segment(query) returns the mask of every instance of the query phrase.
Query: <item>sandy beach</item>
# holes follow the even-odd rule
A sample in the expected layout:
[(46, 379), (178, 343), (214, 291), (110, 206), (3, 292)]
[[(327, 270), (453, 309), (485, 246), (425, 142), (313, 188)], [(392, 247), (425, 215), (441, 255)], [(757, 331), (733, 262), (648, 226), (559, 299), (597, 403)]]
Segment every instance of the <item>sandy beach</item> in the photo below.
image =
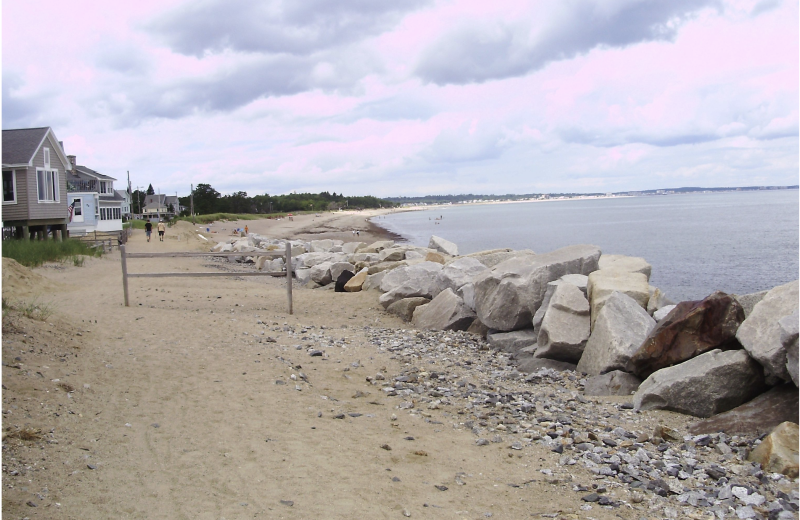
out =
[[(487, 408), (476, 417), (493, 442), (479, 446), (461, 404), (446, 399), (433, 405), (390, 397), (379, 384), (408, 372), (413, 363), (419, 373), (451, 373), (480, 388), (498, 392), (531, 390), (526, 382), (491, 383), (491, 367), (503, 368), (504, 358), (457, 335), (434, 341), (456, 353), (429, 358), (395, 353), (381, 334), (410, 340), (422, 336), (378, 305), (378, 292), (338, 293), (328, 289), (294, 288), (294, 315), (288, 315), (285, 279), (268, 277), (136, 278), (130, 280), (130, 307), (124, 307), (119, 251), (75, 265), (71, 261), (30, 270), (3, 260), (3, 297), (19, 309), (34, 301), (45, 308), (47, 315), (3, 310), (3, 513), (5, 518), (80, 519), (137, 518), (232, 519), (237, 518), (460, 518), (478, 519), (559, 518), (636, 519), (649, 516), (647, 505), (623, 488), (610, 486), (607, 492), (616, 506), (587, 505), (582, 490), (605, 489), (603, 480), (580, 465), (559, 465), (560, 455), (535, 442), (513, 447), (507, 431), (516, 428), (495, 419), (495, 412)], [(366, 221), (370, 212), (302, 216), (293, 220), (214, 223), (203, 240), (188, 222), (168, 229), (165, 242), (145, 240), (143, 231), (135, 232), (127, 246), (129, 252), (206, 251), (213, 241), (246, 224), (252, 232), (279, 237), (352, 239), (352, 229), (359, 229), (361, 242), (387, 237)], [(658, 423), (685, 430), (687, 418), (667, 411), (639, 415), (619, 409), (620, 398), (601, 398), (586, 405), (630, 428), (650, 429)], [(129, 272), (241, 271), (249, 268), (211, 258), (129, 259)], [(560, 385), (539, 387), (544, 398), (574, 395), (574, 382), (565, 379)], [(472, 367), (487, 367), (485, 380)], [(437, 385), (457, 385), (456, 376)]]

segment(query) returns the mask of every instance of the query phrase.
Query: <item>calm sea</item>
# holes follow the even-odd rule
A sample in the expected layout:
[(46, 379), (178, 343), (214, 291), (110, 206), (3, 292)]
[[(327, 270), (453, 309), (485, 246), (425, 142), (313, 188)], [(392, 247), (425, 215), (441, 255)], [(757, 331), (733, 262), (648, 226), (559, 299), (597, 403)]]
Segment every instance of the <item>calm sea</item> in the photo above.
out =
[(777, 190), (715, 193), (503, 204), (455, 205), (420, 211), (398, 212), (372, 221), (404, 237), (412, 244), (426, 246), (432, 233), (458, 244), (460, 255), (495, 248), (529, 249), (542, 253), (573, 244), (595, 244), (605, 253), (644, 257), (652, 266), (651, 284), (661, 289), (674, 301), (701, 299), (716, 290), (740, 294), (756, 292), (798, 279), (799, 231), (798, 190)]

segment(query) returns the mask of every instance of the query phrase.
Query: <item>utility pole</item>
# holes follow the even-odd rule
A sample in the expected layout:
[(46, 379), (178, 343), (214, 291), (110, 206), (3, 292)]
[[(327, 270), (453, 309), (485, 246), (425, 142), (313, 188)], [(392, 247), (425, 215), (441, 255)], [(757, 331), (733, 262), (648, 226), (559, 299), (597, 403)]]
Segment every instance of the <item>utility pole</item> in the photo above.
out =
[(141, 186), (137, 186), (136, 188), (137, 192), (137, 204), (139, 211), (140, 216), (143, 217), (143, 212), (141, 206)]
[(193, 184), (191, 184), (190, 201), (190, 212), (192, 216), (192, 224), (195, 225), (195, 219), (193, 201)]

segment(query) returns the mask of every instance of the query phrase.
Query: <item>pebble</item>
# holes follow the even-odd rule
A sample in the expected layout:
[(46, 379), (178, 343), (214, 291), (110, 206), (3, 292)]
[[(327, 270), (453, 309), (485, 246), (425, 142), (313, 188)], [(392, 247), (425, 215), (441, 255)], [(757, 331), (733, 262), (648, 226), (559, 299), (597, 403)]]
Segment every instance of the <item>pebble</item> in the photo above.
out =
[[(396, 398), (395, 408), (434, 423), (432, 413), (452, 418), (453, 426), (473, 432), (476, 446), (487, 446), (494, 442), (505, 442), (510, 449), (522, 451), (536, 442), (557, 454), (558, 468), (584, 467), (589, 476), (603, 481), (582, 498), (582, 508), (621, 506), (619, 487), (631, 491), (630, 501), (643, 517), (685, 518), (732, 517), (734, 510), (739, 518), (768, 518), (758, 511), (769, 511), (769, 518), (795, 518), (800, 505), (797, 483), (781, 475), (771, 476), (743, 458), (755, 445), (756, 438), (720, 434), (688, 435), (658, 422), (649, 412), (633, 412), (630, 403), (614, 403), (583, 395), (584, 379), (577, 373), (543, 368), (526, 375), (518, 373), (510, 355), (490, 348), (481, 338), (463, 331), (417, 331), (364, 327), (364, 333), (379, 352), (386, 352), (401, 364), (400, 373), (392, 374), (384, 370), (366, 380), (388, 398)], [(565, 482), (560, 468), (555, 475), (550, 469), (546, 481)], [(585, 486), (576, 486), (576, 491), (587, 491)], [(608, 488), (609, 497), (599, 491)]]

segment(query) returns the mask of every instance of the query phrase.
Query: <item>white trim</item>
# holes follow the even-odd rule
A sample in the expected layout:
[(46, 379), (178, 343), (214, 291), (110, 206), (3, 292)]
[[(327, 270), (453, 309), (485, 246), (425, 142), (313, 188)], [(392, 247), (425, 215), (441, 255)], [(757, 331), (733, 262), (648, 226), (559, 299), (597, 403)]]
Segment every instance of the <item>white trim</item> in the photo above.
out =
[[(3, 170), (3, 174), (7, 173), (7, 172), (11, 174), (12, 178), (13, 200), (7, 201), (4, 199), (2, 202), (3, 205), (14, 205), (18, 203), (17, 191), (16, 174), (16, 170)], [(5, 197), (5, 193), (3, 196)]]
[(49, 134), (52, 136), (52, 142), (56, 150), (56, 154), (62, 163), (65, 170), (72, 170), (71, 164), (62, 150), (58, 140), (51, 127), (47, 127), (45, 134), (35, 150), (33, 155), (26, 165), (28, 167), (33, 167), (33, 161), (38, 151), (43, 145)]
[(43, 155), (44, 169), (49, 170), (51, 169), (50, 160), (50, 148), (48, 147), (44, 147), (42, 148), (43, 152)]

